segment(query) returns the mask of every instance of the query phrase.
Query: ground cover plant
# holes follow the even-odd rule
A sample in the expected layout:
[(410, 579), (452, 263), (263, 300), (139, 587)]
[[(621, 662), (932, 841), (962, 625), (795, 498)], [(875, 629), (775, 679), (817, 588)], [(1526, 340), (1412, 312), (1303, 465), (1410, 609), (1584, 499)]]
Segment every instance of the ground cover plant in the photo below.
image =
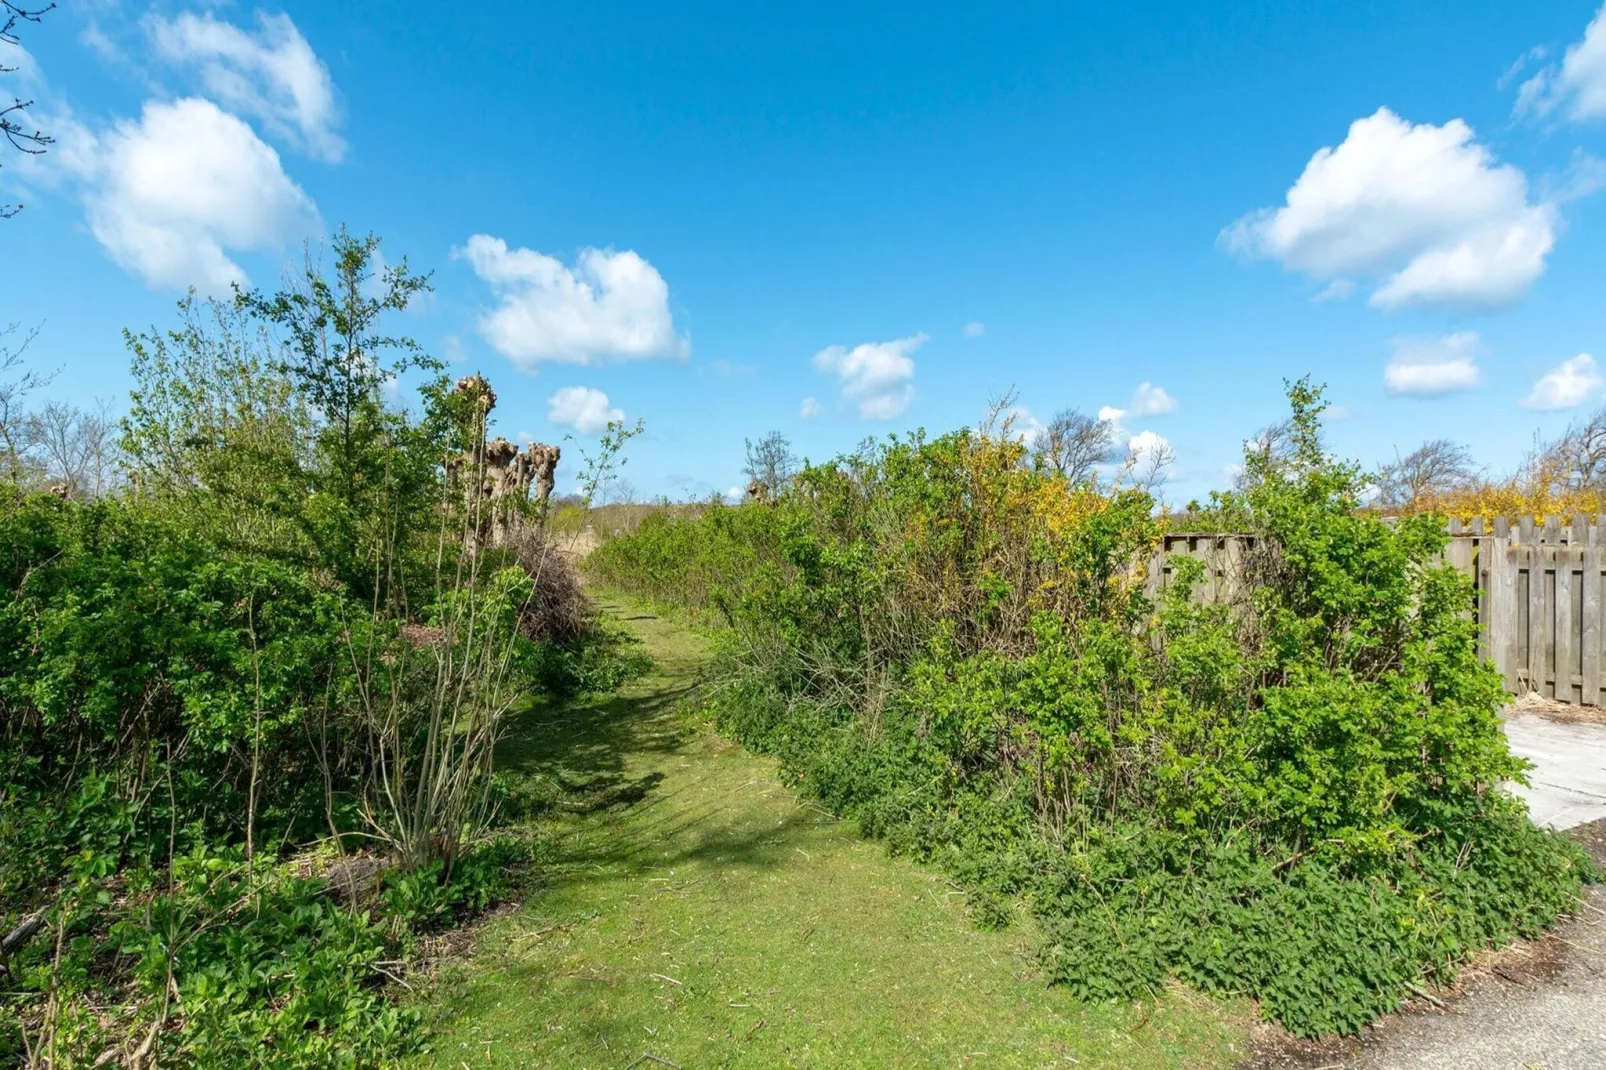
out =
[[(419, 938), (478, 912), (500, 895), (529, 845), (498, 830), (507, 797), (493, 764), (508, 712), (529, 695), (610, 689), (643, 667), (625, 639), (598, 626), (570, 565), (549, 550), (534, 502), (502, 501), (521, 521), (484, 515), (489, 389), (475, 378), (456, 388), (412, 342), (383, 333), (383, 320), (427, 286), (403, 264), (377, 270), (377, 240), (338, 234), (327, 272), (316, 264), (288, 291), (182, 304), (176, 329), (129, 336), (136, 389), (121, 435), (129, 483), (96, 498), (71, 485), (32, 487), (20, 462), (0, 494), (0, 1062), (40, 1065), (380, 1066), (425, 1042), (417, 1012), (396, 1003)], [(418, 399), (402, 405), (388, 389), (408, 373)], [(491, 529), (517, 535), (488, 543)]]
[(1568, 841), (1535, 827), (1500, 784), (1524, 774), (1500, 732), (1501, 681), (1477, 655), (1468, 581), (1433, 562), (1445, 539), (1440, 519), (1424, 514), (1389, 524), (1361, 508), (1369, 476), (1323, 450), (1320, 391), (1304, 381), (1290, 385), (1291, 414), (1280, 449), (1248, 449), (1242, 488), (1215, 504), (1254, 540), (1237, 597), (1209, 606), (1189, 596), (1199, 576), (1181, 561), (1162, 596), (1145, 594), (1145, 573), (1162, 524), (1147, 493), (1037, 465), (1014, 436), (986, 430), (890, 439), (798, 473), (771, 503), (649, 520), (594, 552), (587, 565), (604, 581), (724, 619), (727, 671), (713, 706), (725, 732), (777, 757), (801, 786), (898, 850), (942, 865), (965, 886), (979, 921), (1000, 925), (1027, 908), (1047, 933), (1041, 956), (1051, 978), (1088, 1000), (1150, 995), (1175, 978), (1212, 993), (1253, 996), (1266, 1014), (1301, 1035), (1353, 1032), (1419, 987), (1446, 982), (1471, 951), (1539, 931), (1570, 906), (1590, 866)]

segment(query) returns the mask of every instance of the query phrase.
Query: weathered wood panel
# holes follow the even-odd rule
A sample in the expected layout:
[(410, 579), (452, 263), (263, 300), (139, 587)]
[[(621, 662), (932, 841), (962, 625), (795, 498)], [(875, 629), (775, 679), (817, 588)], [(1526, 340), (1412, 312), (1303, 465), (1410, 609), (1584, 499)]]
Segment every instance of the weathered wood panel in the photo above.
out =
[[(1442, 561), (1471, 578), (1476, 598), (1469, 610), (1477, 619), (1480, 655), (1493, 662), (1513, 695), (1532, 690), (1564, 702), (1601, 705), (1606, 698), (1602, 664), (1606, 651), (1606, 516), (1580, 515), (1537, 522), (1531, 517), (1449, 522)], [(1194, 597), (1207, 602), (1237, 601), (1244, 593), (1244, 563), (1254, 541), (1248, 536), (1203, 532), (1169, 533), (1148, 569), (1147, 587), (1156, 596), (1172, 581), (1171, 557), (1197, 557), (1206, 569)]]

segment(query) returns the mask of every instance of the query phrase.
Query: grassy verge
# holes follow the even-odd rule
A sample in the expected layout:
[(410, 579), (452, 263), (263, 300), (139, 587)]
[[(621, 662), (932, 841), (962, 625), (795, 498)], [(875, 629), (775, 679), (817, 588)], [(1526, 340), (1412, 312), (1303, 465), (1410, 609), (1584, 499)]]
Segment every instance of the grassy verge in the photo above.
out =
[(1084, 1005), (1045, 985), (1032, 960), (1030, 930), (980, 931), (967, 921), (962, 898), (939, 874), (894, 859), (838, 821), (802, 803), (779, 778), (775, 766), (706, 730), (686, 701), (708, 656), (697, 636), (677, 624), (619, 601), (605, 607), (647, 643), (657, 669), (619, 694), (525, 713), (501, 759), (519, 793), (553, 800), (539, 823), (546, 843), (541, 885), (524, 895), (522, 908), (483, 927), (473, 957), (444, 969), (425, 1001), (439, 1033), (427, 1058), (439, 1065), (605, 1067), (656, 1065), (647, 1054), (683, 1067), (860, 1066), (1226, 1067), (1243, 1057), (1248, 1006), (1221, 1004), (1174, 988), (1156, 1002)]

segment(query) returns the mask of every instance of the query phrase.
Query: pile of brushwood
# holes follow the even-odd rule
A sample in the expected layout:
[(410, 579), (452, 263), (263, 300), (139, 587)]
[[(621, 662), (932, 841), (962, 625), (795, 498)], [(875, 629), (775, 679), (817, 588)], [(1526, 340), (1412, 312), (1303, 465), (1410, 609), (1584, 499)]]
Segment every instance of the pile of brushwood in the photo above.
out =
[[(442, 457), (482, 455), (488, 405), (444, 381), (438, 364), (378, 328), (425, 284), (402, 265), (375, 277), (375, 241), (339, 235), (331, 277), (312, 270), (295, 290), (223, 303), (183, 302), (177, 330), (129, 337), (137, 386), (122, 435), (131, 484), (95, 502), (0, 486), (0, 1064), (365, 1066), (385, 1064), (423, 1042), (416, 1014), (394, 997), (422, 937), (494, 901), (529, 845), (495, 830), (501, 789), (492, 756), (509, 707), (533, 689), (612, 687), (632, 661), (590, 620), (570, 566), (545, 551), (536, 515), (511, 545), (488, 550), (475, 540), (484, 525), (458, 481), (483, 477), (470, 466), (449, 476)], [(400, 408), (389, 386), (403, 373), (421, 385), (418, 403)]]
[(1537, 933), (1573, 905), (1590, 863), (1568, 840), (1536, 827), (1502, 784), (1524, 777), (1500, 730), (1501, 680), (1477, 655), (1469, 581), (1435, 562), (1446, 536), (1431, 515), (1386, 524), (1360, 508), (1369, 477), (1325, 452), (1320, 438), (1321, 392), (1304, 380), (1292, 385), (1289, 448), (1248, 453), (1244, 491), (1227, 504), (1254, 537), (1241, 596), (1220, 605), (1191, 597), (1198, 563), (1177, 559), (1163, 596), (1147, 597), (1144, 580), (1162, 522), (1145, 492), (1070, 482), (1038, 465), (1013, 437), (985, 431), (896, 438), (799, 473), (776, 502), (651, 521), (598, 549), (587, 564), (604, 581), (723, 620), (730, 657), (715, 709), (723, 731), (778, 758), (803, 788), (895, 849), (942, 866), (966, 886), (977, 919), (1003, 925), (1024, 908), (1041, 922), (1046, 973), (1085, 1000), (1151, 996), (1175, 978), (1206, 992), (1254, 997), (1267, 1015), (1303, 1036), (1351, 1032), (1395, 1007), (1414, 989), (1444, 983), (1475, 950)]

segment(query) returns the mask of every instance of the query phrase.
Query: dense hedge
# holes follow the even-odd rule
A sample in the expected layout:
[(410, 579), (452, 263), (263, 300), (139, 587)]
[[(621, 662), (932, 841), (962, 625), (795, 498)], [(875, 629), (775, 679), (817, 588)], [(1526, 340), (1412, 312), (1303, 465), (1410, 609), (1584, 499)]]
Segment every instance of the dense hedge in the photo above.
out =
[[(383, 1066), (423, 1042), (418, 1023), (389, 997), (416, 934), (484, 906), (501, 886), (519, 847), (493, 829), (502, 795), (493, 760), (508, 710), (532, 692), (609, 689), (640, 668), (640, 658), (598, 627), (571, 566), (553, 553), (532, 501), (506, 502), (512, 538), (488, 547), (485, 467), (490, 386), (472, 376), (454, 388), (438, 363), (380, 325), (427, 285), (402, 264), (379, 269), (376, 240), (337, 234), (330, 277), (315, 264), (286, 293), (236, 295), (234, 302), (181, 301), (178, 329), (128, 336), (135, 386), (121, 432), (130, 483), (103, 501), (77, 501), (0, 486), (0, 935), (0, 1065)], [(423, 376), (416, 406), (395, 405), (387, 388), (403, 370)]]
[(723, 728), (753, 748), (777, 754), (806, 789), (901, 851), (936, 861), (964, 880), (981, 921), (1005, 922), (1021, 902), (1043, 921), (1047, 973), (1084, 998), (1143, 995), (1175, 976), (1210, 992), (1256, 996), (1268, 1014), (1302, 1035), (1349, 1032), (1394, 1007), (1412, 985), (1443, 982), (1473, 949), (1536, 933), (1568, 908), (1590, 866), (1567, 840), (1535, 828), (1500, 784), (1524, 774), (1499, 728), (1500, 680), (1477, 656), (1468, 582), (1433, 561), (1445, 537), (1432, 516), (1387, 525), (1358, 510), (1365, 474), (1324, 454), (1319, 438), (1320, 394), (1302, 382), (1291, 387), (1295, 448), (1285, 457), (1250, 456), (1250, 489), (1231, 506), (1258, 536), (1245, 595), (1235, 604), (1206, 606), (1189, 597), (1197, 566), (1177, 561), (1172, 585), (1156, 605), (1141, 582), (1159, 530), (1148, 497), (1132, 490), (1076, 486), (1033, 467), (1019, 445), (970, 432), (895, 440), (802, 472), (777, 503), (652, 522), (598, 549), (590, 566), (606, 581), (724, 615), (730, 680), (715, 703)]

